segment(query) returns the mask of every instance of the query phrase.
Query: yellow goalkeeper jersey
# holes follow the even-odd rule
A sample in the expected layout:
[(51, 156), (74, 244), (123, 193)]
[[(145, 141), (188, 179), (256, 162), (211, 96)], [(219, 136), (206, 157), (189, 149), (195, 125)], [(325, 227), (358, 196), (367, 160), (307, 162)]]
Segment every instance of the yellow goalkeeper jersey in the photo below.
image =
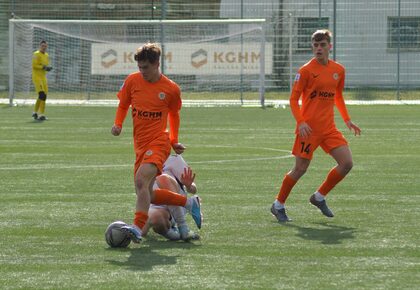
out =
[(48, 72), (43, 69), (43, 67), (49, 65), (49, 57), (47, 52), (43, 53), (38, 50), (33, 53), (32, 62), (32, 76), (33, 80), (36, 80), (46, 78), (46, 74)]

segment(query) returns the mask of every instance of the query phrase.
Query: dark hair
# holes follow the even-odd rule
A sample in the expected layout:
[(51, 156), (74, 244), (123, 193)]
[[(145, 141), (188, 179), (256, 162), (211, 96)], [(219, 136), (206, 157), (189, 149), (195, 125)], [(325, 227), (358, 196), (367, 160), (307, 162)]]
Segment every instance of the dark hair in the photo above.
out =
[(155, 63), (159, 61), (161, 53), (161, 48), (155, 43), (147, 43), (140, 47), (139, 47), (134, 55), (134, 59), (138, 62), (139, 61), (148, 61), (151, 63)]
[(317, 41), (327, 40), (328, 43), (331, 43), (332, 34), (329, 30), (325, 29), (320, 29), (322, 30), (318, 30), (313, 33), (311, 39), (312, 42)]
[(42, 44), (46, 44), (48, 43), (44, 40), (41, 40), (39, 44), (42, 45)]

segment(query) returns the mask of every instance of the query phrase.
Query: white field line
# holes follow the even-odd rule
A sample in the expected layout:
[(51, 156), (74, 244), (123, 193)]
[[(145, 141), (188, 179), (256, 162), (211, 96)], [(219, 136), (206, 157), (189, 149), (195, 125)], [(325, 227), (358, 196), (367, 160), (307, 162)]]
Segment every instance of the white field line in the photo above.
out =
[[(242, 104), (239, 100), (183, 100), (183, 106), (188, 107), (209, 107), (230, 106), (261, 107), (260, 100), (244, 100)], [(52, 99), (48, 98), (48, 104), (51, 105), (86, 106), (111, 106), (116, 107), (118, 104), (118, 100), (68, 100)], [(369, 101), (357, 100), (347, 100), (345, 104), (352, 105), (420, 105), (420, 100), (373, 100)], [(265, 100), (265, 106), (281, 107), (290, 105), (288, 100)], [(24, 105), (32, 105), (35, 103), (35, 99), (13, 99), (13, 105), (17, 106)], [(0, 98), (0, 104), (9, 104), (9, 99), (5, 98)]]
[[(42, 164), (40, 165), (31, 165), (13, 166), (9, 167), (5, 166), (4, 167), (0, 167), (0, 171), (6, 171), (29, 170), (35, 170), (33, 169), (42, 170), (55, 170), (60, 169), (65, 170), (65, 169), (94, 170), (100, 170), (112, 168), (120, 168), (133, 167), (133, 164), (118, 164), (86, 165), (75, 165), (53, 164)], [(251, 158), (241, 159), (226, 159), (216, 160), (188, 162), (190, 164), (207, 164), (222, 163), (243, 162), (256, 161), (275, 160), (289, 158), (293, 157), (293, 155), (289, 155), (270, 157)]]

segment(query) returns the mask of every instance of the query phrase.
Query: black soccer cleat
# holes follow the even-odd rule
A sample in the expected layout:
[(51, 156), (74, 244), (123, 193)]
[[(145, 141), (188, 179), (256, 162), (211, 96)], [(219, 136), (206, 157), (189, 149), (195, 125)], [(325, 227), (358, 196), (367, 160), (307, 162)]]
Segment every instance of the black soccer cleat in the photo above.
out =
[(327, 216), (328, 217), (334, 217), (334, 216), (333, 212), (329, 209), (326, 203), (326, 201), (325, 199), (321, 201), (316, 200), (315, 195), (316, 194), (312, 194), (309, 200), (310, 203), (318, 208), (319, 208), (323, 215)]
[(38, 116), (40, 117), (36, 120), (43, 121), (48, 120), (48, 118), (47, 117), (42, 115), (43, 116)]
[(293, 221), (286, 215), (285, 208), (280, 209), (276, 209), (273, 202), (271, 209), (271, 211), (272, 215), (276, 217), (278, 221), (278, 222), (282, 223), (284, 222), (288, 222)]
[(34, 120), (38, 120), (38, 114), (37, 113), (33, 113), (32, 116), (33, 119), (34, 117)]

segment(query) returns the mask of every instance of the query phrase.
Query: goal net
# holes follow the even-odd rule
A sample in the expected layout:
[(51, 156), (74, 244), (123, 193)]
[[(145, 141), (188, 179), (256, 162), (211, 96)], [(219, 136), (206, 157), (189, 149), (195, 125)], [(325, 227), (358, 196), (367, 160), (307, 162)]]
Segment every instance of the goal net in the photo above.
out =
[(137, 65), (133, 57), (136, 48), (147, 42), (158, 42), (162, 48), (161, 71), (180, 85), (184, 100), (196, 101), (202, 104), (227, 101), (242, 103), (255, 102), (264, 105), (264, 86), (265, 74), (270, 74), (272, 69), (270, 57), (271, 49), (265, 44), (264, 27), (265, 19), (207, 20), (150, 20), (142, 21), (130, 20), (126, 21), (86, 20), (45, 20), (11, 19), (9, 25), (10, 70), (9, 75), (10, 99), (11, 103), (19, 99), (35, 99), (36, 95), (32, 82), (31, 58), (34, 51), (38, 49), (41, 40), (47, 40), (50, 65), (54, 68), (47, 75), (49, 89), (48, 98), (72, 101), (77, 100), (116, 100), (116, 94), (127, 75), (138, 70)]

